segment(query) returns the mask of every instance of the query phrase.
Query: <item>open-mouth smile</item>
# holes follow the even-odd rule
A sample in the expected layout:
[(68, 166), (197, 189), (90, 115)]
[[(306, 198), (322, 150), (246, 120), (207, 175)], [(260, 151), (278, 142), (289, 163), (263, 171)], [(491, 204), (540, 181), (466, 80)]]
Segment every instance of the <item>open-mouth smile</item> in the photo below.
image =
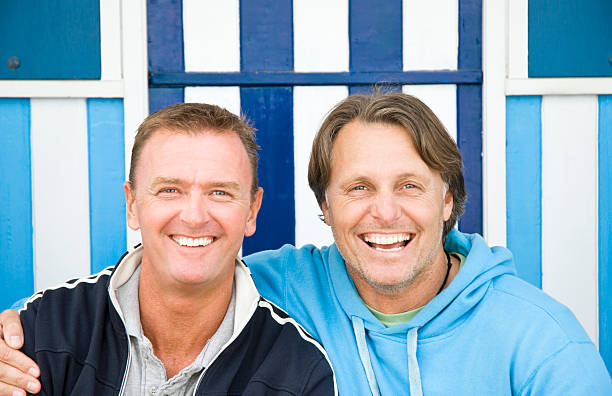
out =
[(413, 237), (413, 235), (408, 233), (395, 233), (391, 234), (373, 233), (364, 233), (359, 236), (366, 244), (377, 251), (386, 252), (394, 252), (399, 251), (409, 244)]
[(178, 245), (188, 247), (203, 247), (208, 245), (212, 243), (215, 238), (210, 236), (196, 237), (191, 237), (180, 235), (172, 235), (171, 237)]

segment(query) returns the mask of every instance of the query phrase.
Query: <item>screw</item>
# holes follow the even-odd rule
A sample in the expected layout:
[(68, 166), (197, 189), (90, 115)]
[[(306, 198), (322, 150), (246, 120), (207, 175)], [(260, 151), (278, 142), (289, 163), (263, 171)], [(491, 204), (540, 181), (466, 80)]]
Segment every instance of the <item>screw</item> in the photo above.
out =
[(13, 70), (15, 70), (19, 68), (21, 64), (19, 58), (15, 57), (12, 57), (8, 59), (8, 67)]

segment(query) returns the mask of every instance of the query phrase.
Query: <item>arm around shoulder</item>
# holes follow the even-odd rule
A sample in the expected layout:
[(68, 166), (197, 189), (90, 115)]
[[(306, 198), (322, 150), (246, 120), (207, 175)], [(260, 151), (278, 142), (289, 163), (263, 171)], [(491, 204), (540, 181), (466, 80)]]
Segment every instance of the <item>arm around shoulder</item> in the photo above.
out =
[(40, 376), (40, 371), (36, 363), (22, 352), (17, 350), (23, 346), (23, 333), (19, 314), (14, 310), (5, 310), (0, 315), (0, 396), (5, 395), (12, 395), (19, 389), (26, 390), (31, 393), (36, 393), (40, 391), (41, 387), (40, 383), (36, 377)]

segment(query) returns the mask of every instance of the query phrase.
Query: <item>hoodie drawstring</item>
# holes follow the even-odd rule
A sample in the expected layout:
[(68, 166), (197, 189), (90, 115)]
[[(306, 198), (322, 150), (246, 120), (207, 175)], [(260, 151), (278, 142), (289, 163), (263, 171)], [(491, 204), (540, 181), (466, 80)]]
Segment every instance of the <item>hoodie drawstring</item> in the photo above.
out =
[[(366, 340), (363, 319), (353, 316), (352, 321), (353, 328), (357, 343), (358, 350), (361, 362), (365, 370), (368, 383), (373, 396), (380, 396), (380, 392), (372, 366), (369, 351)], [(407, 334), (407, 346), (410, 394), (412, 396), (423, 396), (421, 381), (420, 370), (416, 356), (418, 328), (410, 328)]]
[(423, 396), (422, 390), (420, 371), (418, 363), (416, 354), (417, 348), (417, 327), (409, 329), (407, 336), (407, 343), (408, 365), (409, 373), (410, 395), (413, 396)]
[(363, 321), (360, 317), (352, 316), (352, 322), (353, 328), (357, 343), (359, 355), (363, 366), (366, 372), (366, 376), (373, 396), (380, 396), (380, 393), (375, 375), (373, 370), (365, 336), (365, 331)]

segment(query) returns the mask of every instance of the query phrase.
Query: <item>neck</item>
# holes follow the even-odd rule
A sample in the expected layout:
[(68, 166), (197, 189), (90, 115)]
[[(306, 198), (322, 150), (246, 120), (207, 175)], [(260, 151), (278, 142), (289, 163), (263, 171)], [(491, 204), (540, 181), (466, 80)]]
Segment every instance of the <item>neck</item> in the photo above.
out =
[(227, 311), (231, 299), (233, 282), (233, 273), (220, 285), (211, 290), (186, 289), (176, 290), (159, 283), (158, 278), (150, 271), (148, 266), (142, 265), (139, 286), (139, 294), (140, 316), (144, 335), (151, 341), (155, 355), (161, 360), (164, 365), (168, 378), (175, 376), (178, 372), (192, 363), (219, 327)]
[(389, 314), (393, 314), (407, 312), (424, 306), (451, 283), (459, 270), (459, 260), (453, 256), (449, 256), (451, 264), (450, 270), (448, 264), (448, 259), (443, 249), (440, 249), (425, 269), (417, 274), (411, 281), (399, 288), (391, 291), (376, 288), (354, 274), (349, 270), (349, 272), (361, 297), (367, 305), (382, 313)]

